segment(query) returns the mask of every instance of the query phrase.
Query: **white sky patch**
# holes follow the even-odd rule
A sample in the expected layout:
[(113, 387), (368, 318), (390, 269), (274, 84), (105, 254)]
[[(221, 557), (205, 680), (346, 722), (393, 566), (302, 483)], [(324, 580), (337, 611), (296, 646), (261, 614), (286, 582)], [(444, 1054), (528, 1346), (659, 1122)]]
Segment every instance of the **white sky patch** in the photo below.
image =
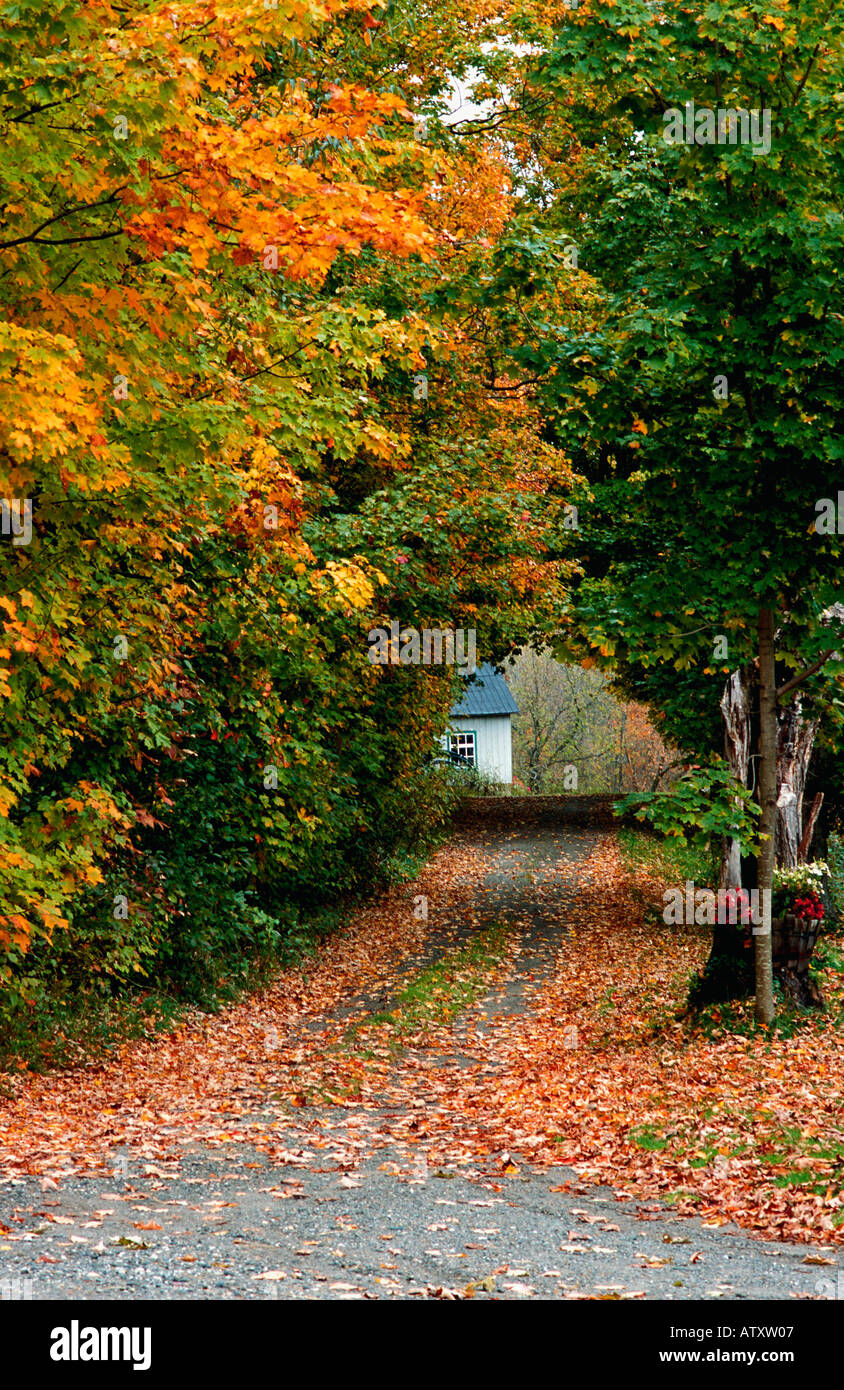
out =
[[(503, 86), (499, 100), (488, 100), (478, 103), (471, 100), (471, 87), (486, 79), (480, 71), (470, 68), (460, 79), (452, 78), (449, 94), (449, 112), (441, 118), (444, 124), (449, 125), (477, 120), (486, 120), (507, 108), (512, 94), (509, 88)], [(536, 45), (515, 43), (503, 39), (482, 44), (482, 52), (491, 53), (504, 49), (519, 57), (530, 54), (539, 55), (543, 50)]]

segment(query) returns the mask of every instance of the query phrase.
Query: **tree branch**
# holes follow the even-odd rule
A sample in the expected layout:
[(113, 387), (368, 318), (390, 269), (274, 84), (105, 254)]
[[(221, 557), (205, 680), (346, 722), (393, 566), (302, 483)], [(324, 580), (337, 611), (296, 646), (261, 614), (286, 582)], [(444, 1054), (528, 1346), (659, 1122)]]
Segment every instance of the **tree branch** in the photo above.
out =
[(801, 684), (824, 665), (834, 654), (834, 649), (829, 649), (817, 661), (790, 679), (776, 690), (776, 696), (777, 700)]
[[(120, 188), (116, 189), (106, 198), (90, 204), (82, 204), (75, 207), (65, 208), (59, 213), (43, 222), (29, 233), (24, 236), (9, 240), (0, 242), (0, 250), (9, 248), (29, 242), (41, 240), (48, 244), (62, 244), (58, 242), (52, 242), (47, 239), (40, 239), (39, 234), (48, 227), (80, 212), (86, 213), (111, 204), (115, 202), (118, 194), (129, 186), (123, 184)], [(71, 240), (93, 239), (91, 238), (75, 238)], [(107, 235), (115, 235), (114, 232)]]

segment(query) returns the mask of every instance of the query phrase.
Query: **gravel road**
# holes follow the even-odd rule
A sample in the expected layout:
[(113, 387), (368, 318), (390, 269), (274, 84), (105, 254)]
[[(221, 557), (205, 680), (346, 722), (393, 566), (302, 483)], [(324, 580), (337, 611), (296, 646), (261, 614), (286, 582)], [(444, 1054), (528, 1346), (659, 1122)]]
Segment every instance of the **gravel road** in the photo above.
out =
[[(55, 1183), (31, 1177), (0, 1185), (0, 1292), (3, 1298), (64, 1299), (390, 1299), (425, 1298), (742, 1300), (832, 1297), (840, 1253), (758, 1239), (732, 1226), (708, 1226), (657, 1202), (643, 1202), (619, 1189), (589, 1187), (572, 1171), (535, 1172), (517, 1155), (491, 1155), (485, 1167), (428, 1168), (421, 1155), (410, 1165), (407, 1150), (367, 1147), (367, 1135), (383, 1118), (369, 1109), (363, 1117), (352, 1108), (323, 1111), (300, 1123), (274, 1112), (271, 1122), (288, 1145), (285, 1164), (272, 1163), (247, 1143), (190, 1147), (170, 1166), (119, 1155), (111, 1173)], [(507, 919), (521, 931), (521, 951), (511, 976), (487, 1000), (488, 1010), (517, 1011), (530, 1007), (530, 992), (547, 974), (566, 937), (543, 911), (552, 892), (557, 903), (583, 881), (585, 859), (605, 829), (591, 815), (586, 823), (561, 821), (558, 809), (528, 828), (518, 826), (511, 809), (496, 817), (488, 807), (460, 831), (461, 843), (485, 856), (486, 876), (479, 902), (479, 922)], [(360, 1156), (353, 1166), (341, 1157), (356, 1147)]]

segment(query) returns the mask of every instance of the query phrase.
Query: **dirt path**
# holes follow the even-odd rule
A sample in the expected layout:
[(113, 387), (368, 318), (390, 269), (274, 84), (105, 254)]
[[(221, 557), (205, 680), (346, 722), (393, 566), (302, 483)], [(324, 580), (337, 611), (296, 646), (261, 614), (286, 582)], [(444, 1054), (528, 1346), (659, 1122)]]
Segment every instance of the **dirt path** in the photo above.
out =
[[(539, 803), (479, 803), (418, 884), (369, 909), (362, 940), (399, 907), (404, 924), (363, 990), (356, 990), (354, 969), (327, 1010), (307, 1008), (307, 979), (297, 987), (300, 1011), (283, 1018), (277, 996), (211, 1020), (181, 1061), (198, 1096), (220, 1085), (214, 1124), (198, 1123), (163, 1066), (177, 1067), (163, 1049), (150, 1048), (148, 1091), (137, 1081), (137, 1050), (86, 1079), (100, 1086), (104, 1102), (87, 1129), (101, 1128), (100, 1157), (82, 1159), (83, 1136), (67, 1139), (62, 1169), (41, 1160), (6, 1177), (0, 1190), (0, 1294), (38, 1298), (391, 1298), (424, 1297), (743, 1299), (829, 1297), (841, 1252), (833, 1248), (759, 1239), (732, 1225), (688, 1215), (688, 1203), (636, 1196), (625, 1168), (608, 1184), (589, 1183), (582, 1167), (548, 1166), (549, 1128), (520, 1147), (502, 1145), (497, 1100), (512, 1088), (514, 1057), (534, 1065), (523, 1026), (547, 1009), (547, 988), (575, 966), (586, 908), (601, 872), (596, 858), (611, 833), (602, 803)], [(584, 1025), (560, 1020), (553, 1057), (575, 1077), (572, 1105), (588, 1133), (601, 1056), (589, 1051), (602, 999), (584, 998)], [(59, 1077), (13, 1105), (12, 1129), (35, 1125), (47, 1154), (51, 1117), (78, 1103)], [(229, 1092), (207, 1057), (247, 1067), (232, 1039), (255, 1038), (277, 1016), (272, 1060)], [(452, 1019), (436, 1016), (448, 990), (470, 991)], [(427, 898), (428, 923), (412, 919), (412, 898)], [(151, 1117), (141, 1134), (132, 1128), (138, 1107)], [(428, 980), (421, 1004), (407, 987)], [(466, 953), (494, 941), (479, 961)]]

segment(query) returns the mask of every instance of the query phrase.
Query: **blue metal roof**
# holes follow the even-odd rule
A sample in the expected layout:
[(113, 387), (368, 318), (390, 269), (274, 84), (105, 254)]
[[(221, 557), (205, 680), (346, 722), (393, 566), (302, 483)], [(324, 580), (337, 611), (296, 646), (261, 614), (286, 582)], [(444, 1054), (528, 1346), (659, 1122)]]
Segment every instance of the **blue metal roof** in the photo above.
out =
[(462, 699), (452, 707), (450, 713), (452, 717), (498, 716), (518, 713), (518, 707), (503, 676), (499, 675), (489, 663), (484, 663), (478, 667), (475, 674), (467, 678), (466, 690)]

